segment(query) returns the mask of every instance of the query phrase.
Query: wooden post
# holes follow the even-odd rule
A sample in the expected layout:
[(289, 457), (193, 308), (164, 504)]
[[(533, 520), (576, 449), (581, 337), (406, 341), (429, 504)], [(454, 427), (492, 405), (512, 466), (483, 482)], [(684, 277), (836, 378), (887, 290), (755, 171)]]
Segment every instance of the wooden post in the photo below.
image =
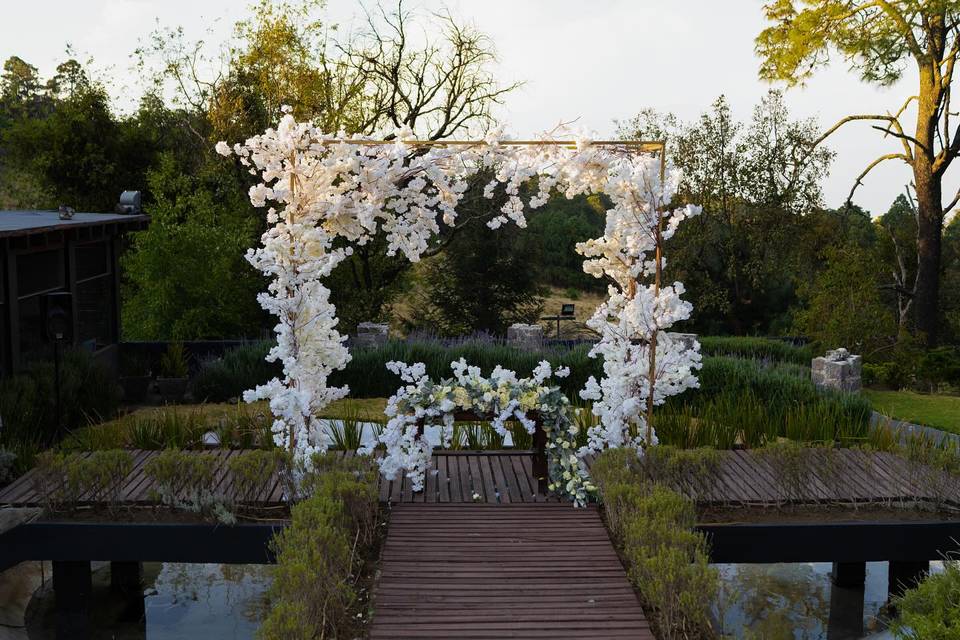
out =
[(902, 595), (906, 590), (917, 586), (917, 584), (925, 578), (929, 571), (929, 561), (890, 561), (888, 569), (888, 595), (890, 599)]
[(546, 453), (546, 434), (544, 430), (541, 418), (537, 415), (535, 421), (535, 429), (533, 435), (533, 445), (532, 468), (533, 476), (537, 479), (538, 491), (539, 494), (546, 494), (548, 490), (548, 467)]
[(53, 561), (53, 587), (55, 595), (56, 617), (56, 640), (83, 640), (90, 637), (90, 612), (92, 585), (90, 561)]
[(866, 562), (834, 562), (831, 574), (831, 578), (834, 585), (844, 588), (863, 588), (865, 584), (866, 566)]
[(110, 561), (110, 579), (111, 589), (123, 600), (123, 609), (120, 613), (119, 618), (127, 623), (140, 624), (142, 629), (145, 622), (145, 604), (142, 577), (143, 566), (141, 562), (135, 561)]
[(865, 562), (840, 563), (836, 561), (833, 566), (829, 613), (827, 624), (827, 640), (840, 640), (848, 638), (858, 638), (862, 636), (864, 628)]

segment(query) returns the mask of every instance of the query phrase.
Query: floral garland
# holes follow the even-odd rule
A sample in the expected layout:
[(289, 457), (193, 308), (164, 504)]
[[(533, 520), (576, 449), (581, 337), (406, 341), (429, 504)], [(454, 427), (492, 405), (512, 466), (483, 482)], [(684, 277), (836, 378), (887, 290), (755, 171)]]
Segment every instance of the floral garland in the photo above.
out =
[(455, 411), (466, 411), (491, 418), (491, 427), (501, 435), (507, 435), (507, 420), (517, 420), (530, 435), (535, 431), (535, 422), (528, 417), (530, 412), (537, 412), (547, 438), (549, 489), (566, 497), (579, 506), (585, 505), (594, 488), (577, 453), (576, 437), (580, 428), (571, 420), (569, 401), (558, 387), (544, 384), (550, 376), (563, 377), (569, 375), (568, 367), (553, 371), (548, 361), (541, 361), (530, 378), (518, 378), (515, 372), (497, 366), (489, 377), (484, 377), (478, 367), (470, 366), (462, 359), (451, 364), (453, 378), (434, 381), (426, 374), (424, 363), (407, 364), (395, 361), (386, 364), (389, 370), (399, 375), (405, 383), (388, 401), (386, 411), (389, 420), (379, 439), (386, 445), (386, 454), (380, 461), (381, 473), (393, 480), (404, 470), (414, 491), (421, 491), (430, 466), (432, 448), (421, 435), (421, 426), (437, 426), (441, 430), (443, 446), (448, 447), (452, 438)]
[[(665, 397), (697, 384), (693, 373), (699, 366), (699, 345), (688, 348), (661, 331), (690, 313), (690, 304), (681, 301), (682, 285), (659, 287), (663, 243), (681, 221), (700, 212), (696, 206), (667, 211), (679, 176), (672, 170), (661, 180), (658, 162), (623, 149), (597, 145), (579, 138), (574, 149), (564, 145), (513, 146), (496, 130), (480, 143), (453, 148), (417, 146), (409, 129), (396, 130), (390, 142), (323, 132), (308, 122), (297, 122), (287, 110), (277, 126), (232, 147), (219, 141), (216, 152), (235, 157), (262, 181), (249, 189), (250, 202), (266, 209), (267, 228), (260, 246), (247, 252), (247, 260), (272, 281), (257, 299), (276, 318), (277, 343), (266, 358), (283, 364), (283, 376), (244, 393), (245, 401), (268, 399), (275, 418), (272, 428), (276, 444), (292, 451), (296, 459), (308, 466), (313, 454), (326, 451), (332, 442), (317, 417), (325, 405), (348, 394), (348, 388), (327, 386), (330, 374), (351, 360), (324, 280), (357, 246), (368, 243), (379, 232), (386, 234), (388, 255), (401, 254), (417, 262), (442, 225), (453, 225), (470, 177), (492, 170), (494, 176), (483, 191), (487, 198), (502, 188), (507, 202), (487, 226), (526, 225), (525, 211), (543, 205), (554, 190), (568, 197), (590, 193), (605, 193), (611, 201), (603, 237), (578, 245), (586, 273), (611, 280), (610, 300), (599, 308), (588, 324), (602, 336), (590, 355), (604, 358), (604, 378), (590, 381), (580, 396), (592, 399), (602, 425), (589, 430), (589, 447), (654, 445), (656, 438), (642, 413), (643, 402), (662, 403)], [(657, 273), (657, 284), (638, 288), (638, 281)], [(524, 203), (520, 189), (531, 185), (533, 194)], [(646, 427), (646, 440), (637, 435)]]

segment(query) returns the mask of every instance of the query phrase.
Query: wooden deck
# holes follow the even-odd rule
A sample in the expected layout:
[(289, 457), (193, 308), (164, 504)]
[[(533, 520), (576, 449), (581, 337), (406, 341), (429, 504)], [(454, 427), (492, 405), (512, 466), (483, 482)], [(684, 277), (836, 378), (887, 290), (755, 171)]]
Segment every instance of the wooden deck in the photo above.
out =
[(574, 509), (562, 504), (513, 504), (498, 506), (487, 504), (401, 504), (394, 507), (383, 551), (381, 576), (374, 592), (374, 613), (369, 636), (372, 640), (402, 638), (613, 638), (654, 639), (648, 624), (596, 509)]
[[(716, 505), (745, 506), (789, 503), (804, 504), (877, 504), (935, 502), (946, 507), (960, 509), (960, 480), (948, 476), (936, 481), (902, 458), (890, 453), (843, 449), (828, 453), (821, 450), (812, 452), (815, 459), (810, 472), (798, 486), (789, 486), (766, 458), (752, 451), (720, 451), (718, 465), (704, 477), (668, 483), (704, 506)], [(378, 490), (382, 502), (394, 504), (418, 503), (431, 504), (519, 504), (557, 502), (555, 498), (537, 492), (529, 451), (447, 451), (434, 454), (423, 492), (413, 492), (409, 479), (380, 480)], [(152, 481), (143, 474), (146, 461), (158, 452), (133, 450), (134, 468), (124, 481), (122, 503), (134, 505), (151, 505)], [(42, 503), (34, 488), (33, 472), (29, 472), (0, 491), (0, 506), (34, 506)], [(217, 492), (230, 500), (234, 484), (226, 463), (236, 450), (197, 451), (196, 454), (216, 457), (218, 483)], [(283, 487), (278, 476), (265, 478), (263, 488), (254, 502), (261, 507), (283, 504)]]

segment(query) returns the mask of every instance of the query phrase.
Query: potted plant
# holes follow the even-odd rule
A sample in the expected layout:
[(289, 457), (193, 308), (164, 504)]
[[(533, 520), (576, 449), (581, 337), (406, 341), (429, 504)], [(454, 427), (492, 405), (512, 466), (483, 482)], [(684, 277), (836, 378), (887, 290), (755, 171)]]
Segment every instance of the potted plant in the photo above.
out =
[(168, 347), (167, 351), (160, 358), (160, 374), (157, 378), (157, 391), (165, 403), (182, 401), (187, 389), (189, 368), (186, 353), (181, 342), (172, 342)]
[(120, 372), (119, 383), (123, 391), (123, 398), (125, 403), (142, 403), (146, 400), (152, 376), (148, 358), (142, 354), (122, 353), (120, 360)]

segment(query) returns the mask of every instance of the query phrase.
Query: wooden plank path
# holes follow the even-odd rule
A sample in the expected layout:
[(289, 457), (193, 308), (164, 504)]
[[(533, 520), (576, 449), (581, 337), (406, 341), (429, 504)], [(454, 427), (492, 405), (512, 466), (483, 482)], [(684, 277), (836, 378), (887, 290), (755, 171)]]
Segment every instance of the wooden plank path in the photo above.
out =
[[(891, 453), (842, 449), (830, 452), (813, 450), (814, 461), (799, 486), (787, 486), (769, 460), (754, 451), (719, 451), (717, 467), (698, 480), (670, 484), (702, 505), (767, 505), (787, 502), (799, 504), (887, 504), (901, 502), (936, 502), (944, 506), (960, 508), (960, 480), (944, 475), (942, 481), (932, 482), (930, 472)], [(505, 450), (501, 451), (438, 451), (433, 457), (423, 491), (413, 492), (409, 479), (379, 480), (379, 494), (382, 502), (396, 504), (414, 503), (435, 504), (521, 504), (558, 502), (556, 498), (538, 494), (529, 451)], [(133, 450), (133, 471), (123, 480), (122, 503), (134, 505), (152, 504), (153, 482), (144, 474), (145, 463), (159, 452)], [(0, 491), (0, 506), (36, 506), (42, 502), (35, 489), (32, 470)], [(229, 499), (233, 486), (232, 477), (227, 467), (229, 459), (240, 452), (230, 450), (197, 451), (195, 455), (213, 456), (219, 481), (218, 492)], [(264, 484), (255, 501), (255, 505), (274, 506), (283, 504), (283, 486), (278, 475), (264, 479)], [(588, 467), (594, 458), (588, 456), (586, 462)]]
[(393, 508), (382, 557), (381, 575), (373, 594), (374, 614), (370, 629), (370, 640), (401, 638), (612, 638), (654, 639), (648, 624), (596, 508), (576, 509), (557, 503), (523, 504), (400, 504)]

